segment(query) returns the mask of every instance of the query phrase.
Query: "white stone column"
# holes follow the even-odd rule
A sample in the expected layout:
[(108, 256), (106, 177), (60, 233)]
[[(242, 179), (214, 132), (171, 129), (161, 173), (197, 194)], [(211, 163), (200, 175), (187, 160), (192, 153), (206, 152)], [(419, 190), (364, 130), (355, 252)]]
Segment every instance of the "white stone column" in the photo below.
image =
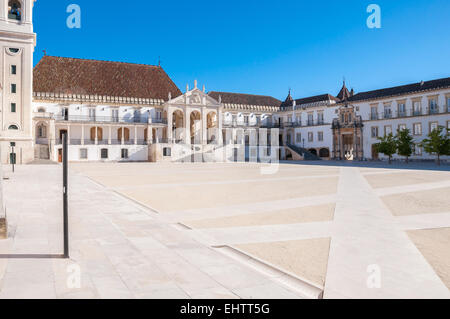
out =
[(219, 108), (217, 111), (217, 119), (218, 123), (217, 124), (218, 130), (217, 141), (219, 145), (223, 145), (224, 144), (223, 137), (223, 132), (222, 134), (223, 128), (223, 112), (222, 108)]
[(201, 111), (202, 120), (202, 124), (201, 122), (202, 128), (202, 145), (206, 145), (208, 143), (207, 124), (207, 116), (208, 112), (206, 108), (207, 107), (202, 107), (202, 113)]
[[(167, 113), (167, 122), (168, 120), (167, 127), (167, 136), (169, 143), (173, 143), (173, 138), (174, 140), (173, 133), (173, 110), (170, 108), (168, 108)], [(176, 135), (175, 138), (177, 138)]]
[(122, 132), (121, 137), (121, 145), (124, 145), (125, 137), (125, 130), (124, 132), (125, 127), (123, 125), (121, 128), (121, 134)]
[(71, 136), (70, 131), (71, 125), (68, 125), (67, 130), (67, 135), (68, 145), (72, 144), (71, 143)]
[(137, 145), (138, 143), (138, 138), (137, 133), (138, 135), (137, 125), (134, 126), (135, 129), (134, 132), (135, 130), (134, 135), (134, 144)]
[(96, 126), (95, 129), (95, 145), (98, 145), (98, 126)]
[(112, 143), (112, 127), (113, 126), (109, 125), (109, 130), (108, 141), (108, 145), (111, 145)]

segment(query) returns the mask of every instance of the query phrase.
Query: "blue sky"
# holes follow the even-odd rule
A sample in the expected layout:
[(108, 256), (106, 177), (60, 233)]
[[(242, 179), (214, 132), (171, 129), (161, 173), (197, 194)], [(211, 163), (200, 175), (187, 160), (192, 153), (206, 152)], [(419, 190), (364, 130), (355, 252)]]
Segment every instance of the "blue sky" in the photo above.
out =
[[(44, 48), (49, 55), (151, 64), (156, 65), (160, 55), (162, 66), (183, 92), (188, 81), (192, 87), (195, 78), (209, 90), (269, 95), (284, 100), (290, 87), (297, 98), (325, 93), (338, 94), (344, 75), (349, 86), (357, 92), (450, 76), (450, 0), (379, 0), (311, 1), (237, 0), (158, 1), (64, 0), (52, 1), (37, 0), (34, 11), (35, 31), (38, 37), (34, 59), (36, 63), (42, 58)], [(368, 14), (365, 9), (371, 2), (381, 6), (382, 29), (369, 29), (366, 24)], [(81, 29), (68, 29), (66, 8), (73, 2), (81, 7)]]

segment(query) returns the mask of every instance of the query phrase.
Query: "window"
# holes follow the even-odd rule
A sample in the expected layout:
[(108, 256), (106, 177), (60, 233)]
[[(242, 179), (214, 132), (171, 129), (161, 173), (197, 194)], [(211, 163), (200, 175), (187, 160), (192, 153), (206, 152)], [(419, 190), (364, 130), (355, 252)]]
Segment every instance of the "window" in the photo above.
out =
[(42, 124), (38, 126), (37, 131), (38, 138), (45, 138), (47, 137), (46, 130), (46, 126), (43, 124)]
[(124, 159), (128, 159), (128, 149), (121, 149), (121, 158)]
[(82, 148), (84, 149), (80, 149), (79, 156), (80, 159), (83, 160), (88, 159), (88, 149)]
[(296, 141), (297, 143), (301, 143), (302, 140), (301, 133), (297, 133), (296, 136)]
[(378, 127), (372, 127), (371, 130), (371, 134), (372, 138), (377, 138), (379, 136), (378, 133)]
[(434, 130), (438, 129), (438, 122), (430, 122), (429, 125), (429, 132), (433, 132)]
[(421, 102), (420, 101), (417, 101), (413, 102), (413, 115), (415, 116), (422, 115), (421, 104)]
[(163, 151), (163, 156), (168, 157), (172, 156), (171, 155), (171, 148), (164, 148)]
[(401, 124), (398, 126), (398, 130), (401, 131), (408, 129), (407, 128), (406, 124)]
[(384, 128), (384, 132), (385, 136), (387, 136), (392, 133), (392, 126), (388, 125), (390, 126), (385, 126)]
[(399, 102), (398, 105), (398, 116), (401, 117), (405, 117), (406, 115), (406, 106), (405, 102)]
[(17, 88), (16, 84), (11, 84), (11, 93), (13, 94), (17, 93)]
[(45, 109), (43, 108), (39, 108), (38, 111), (38, 113), (45, 113)]
[(450, 96), (447, 96), (447, 112), (450, 112)]
[(450, 130), (450, 121), (447, 121), (447, 129)]
[(308, 135), (308, 140), (309, 142), (313, 142), (314, 140), (314, 136), (312, 132), (309, 132)]
[(22, 14), (21, 5), (19, 1), (17, 0), (10, 0), (8, 4), (8, 18), (12, 20), (15, 20), (20, 21), (22, 18)]
[(420, 123), (415, 123), (413, 126), (413, 134), (416, 135), (422, 135), (422, 124)]
[(12, 113), (16, 113), (16, 103), (11, 103), (11, 111)]
[(308, 113), (308, 126), (312, 126), (314, 124), (313, 121), (314, 123), (313, 113)]
[(324, 113), (320, 112), (318, 114), (318, 124), (324, 124)]
[(17, 73), (17, 66), (15, 65), (11, 65), (11, 73), (12, 75), (16, 75)]
[(371, 120), (377, 120), (378, 118), (378, 108), (376, 107), (371, 107)]
[(429, 114), (437, 114), (438, 112), (437, 98), (431, 98), (429, 101)]
[(108, 149), (101, 149), (101, 159), (108, 159)]
[(385, 119), (389, 119), (392, 118), (392, 114), (391, 105), (389, 104), (387, 105), (385, 105), (384, 110), (384, 117)]
[(18, 126), (14, 125), (10, 125), (8, 128), (8, 130), (19, 130)]
[(324, 139), (324, 137), (323, 132), (318, 132), (318, 141), (323, 141)]

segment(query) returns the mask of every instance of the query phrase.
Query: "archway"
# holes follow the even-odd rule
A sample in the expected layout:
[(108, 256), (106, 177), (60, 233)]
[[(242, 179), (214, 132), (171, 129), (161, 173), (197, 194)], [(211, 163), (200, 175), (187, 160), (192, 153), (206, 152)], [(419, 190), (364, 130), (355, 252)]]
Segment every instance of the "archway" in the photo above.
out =
[(211, 143), (216, 142), (216, 141), (218, 137), (218, 120), (217, 113), (213, 111), (207, 114), (207, 136), (208, 144)]
[(308, 151), (312, 154), (316, 156), (318, 155), (317, 150), (315, 149), (309, 149)]
[(190, 132), (191, 144), (201, 144), (201, 125), (202, 127), (201, 119), (201, 115), (199, 111), (192, 111), (190, 115)]
[(321, 158), (328, 158), (330, 157), (330, 153), (329, 149), (325, 148), (322, 148), (321, 150), (320, 148), (319, 155)]
[(184, 131), (184, 115), (182, 111), (181, 110), (177, 110), (173, 112), (172, 119), (172, 125), (173, 133), (172, 135), (176, 143), (179, 143), (183, 141)]

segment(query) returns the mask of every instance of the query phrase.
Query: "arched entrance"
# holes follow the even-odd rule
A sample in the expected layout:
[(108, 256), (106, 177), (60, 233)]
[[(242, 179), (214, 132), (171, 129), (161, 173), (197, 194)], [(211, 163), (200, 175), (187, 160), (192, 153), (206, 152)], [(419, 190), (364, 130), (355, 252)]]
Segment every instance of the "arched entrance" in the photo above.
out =
[(208, 144), (216, 142), (218, 138), (218, 120), (217, 113), (215, 112), (211, 112), (207, 114), (207, 142)]
[(172, 119), (172, 127), (173, 131), (172, 136), (175, 141), (175, 143), (178, 143), (183, 142), (184, 132), (184, 115), (182, 111), (181, 110), (177, 110), (173, 112)]
[(323, 149), (320, 149), (319, 153), (319, 157), (324, 158), (328, 158), (330, 157), (330, 153), (329, 149), (325, 148), (321, 148)]
[(308, 151), (312, 154), (316, 156), (318, 155), (317, 152), (317, 150), (315, 149), (309, 149)]
[(201, 115), (199, 111), (192, 111), (190, 115), (190, 132), (191, 144), (201, 144)]

